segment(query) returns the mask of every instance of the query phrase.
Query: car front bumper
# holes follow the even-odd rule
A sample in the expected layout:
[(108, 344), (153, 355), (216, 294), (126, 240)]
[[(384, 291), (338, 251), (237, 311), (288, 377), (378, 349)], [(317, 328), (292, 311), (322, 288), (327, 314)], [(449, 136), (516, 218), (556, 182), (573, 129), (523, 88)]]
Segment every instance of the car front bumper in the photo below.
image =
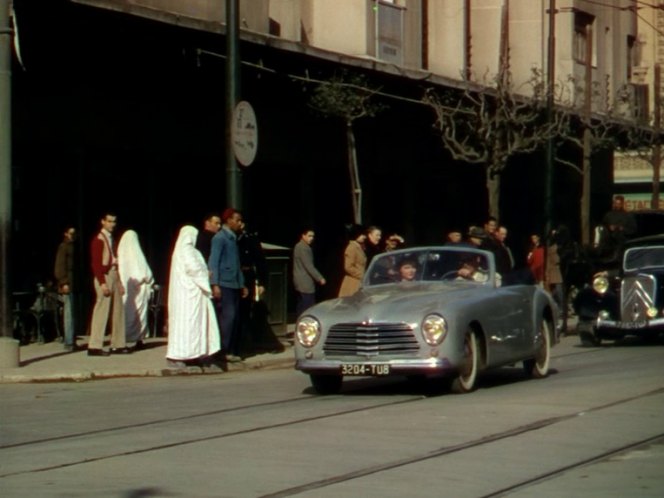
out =
[(611, 320), (596, 318), (595, 327), (597, 330), (608, 329), (634, 333), (641, 330), (648, 330), (664, 328), (664, 318), (658, 318), (641, 321), (636, 321), (632, 322), (628, 321), (623, 321)]

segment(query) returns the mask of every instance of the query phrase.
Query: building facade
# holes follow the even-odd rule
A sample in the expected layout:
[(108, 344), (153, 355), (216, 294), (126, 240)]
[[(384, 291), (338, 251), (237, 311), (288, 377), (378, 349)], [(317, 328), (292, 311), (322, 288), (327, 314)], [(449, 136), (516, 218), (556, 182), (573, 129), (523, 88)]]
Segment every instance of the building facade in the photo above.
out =
[[(364, 73), (386, 98), (386, 110), (371, 120), (359, 120), (355, 126), (365, 197), (366, 221), (404, 234), (409, 244), (442, 242), (445, 231), (483, 222), (487, 213), (481, 170), (451, 159), (432, 129), (433, 113), (419, 102), (424, 88), (462, 88), (464, 78), (488, 86), (501, 67), (501, 53), (518, 88), (531, 78), (533, 67), (546, 77), (550, 0), (240, 0), (241, 97), (254, 105), (259, 125), (259, 146), (255, 163), (242, 171), (245, 217), (266, 241), (292, 247), (302, 224), (316, 225), (319, 259), (330, 277), (330, 294), (334, 294), (334, 273), (340, 271), (344, 227), (351, 219), (344, 126), (311, 113), (307, 99), (313, 83), (327, 80), (341, 68)], [(52, 0), (40, 3), (15, 1), (22, 56), (14, 71), (16, 243), (28, 248), (16, 286), (24, 287), (48, 272), (64, 220), (75, 220), (84, 238), (96, 228), (100, 209), (112, 203), (125, 226), (137, 229), (158, 278), (167, 274), (168, 254), (181, 223), (199, 224), (203, 213), (224, 208), (224, 108), (225, 4), (224, 0)], [(615, 89), (629, 82), (629, 46), (637, 35), (632, 0), (557, 0), (555, 18), (555, 81), (582, 81), (586, 69), (584, 37), (592, 24), (592, 75), (601, 96), (592, 102), (596, 112), (611, 108)], [(528, 232), (542, 230), (543, 155), (516, 158), (505, 173), (503, 221), (511, 228), (515, 253), (519, 254)], [(556, 221), (577, 224), (580, 181), (574, 172), (559, 170), (556, 181)], [(610, 169), (602, 160), (595, 169), (598, 199), (595, 215), (599, 219), (610, 199)], [(53, 247), (44, 246), (30, 228), (38, 222), (47, 226)], [(99, 185), (108, 183), (121, 194), (108, 200), (98, 198)], [(579, 102), (580, 85), (571, 85), (566, 97)]]

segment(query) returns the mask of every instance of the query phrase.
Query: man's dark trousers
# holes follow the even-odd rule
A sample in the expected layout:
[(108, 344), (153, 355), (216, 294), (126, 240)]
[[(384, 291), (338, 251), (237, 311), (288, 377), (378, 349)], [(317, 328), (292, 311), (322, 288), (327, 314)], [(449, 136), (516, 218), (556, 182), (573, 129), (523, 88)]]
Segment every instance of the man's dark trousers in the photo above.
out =
[(237, 326), (237, 320), (239, 307), (240, 289), (221, 287), (221, 291), (222, 295), (219, 310), (221, 315), (219, 321), (221, 335), (222, 349), (227, 354), (237, 355), (239, 346), (239, 329)]

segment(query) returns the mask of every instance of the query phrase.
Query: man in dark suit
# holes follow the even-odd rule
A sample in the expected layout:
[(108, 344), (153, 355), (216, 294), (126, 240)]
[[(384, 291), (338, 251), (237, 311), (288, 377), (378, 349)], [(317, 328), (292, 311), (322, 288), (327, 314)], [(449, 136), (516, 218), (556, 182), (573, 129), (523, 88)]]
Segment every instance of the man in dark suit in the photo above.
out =
[(307, 228), (301, 234), (300, 239), (293, 249), (293, 281), (297, 296), (296, 312), (298, 316), (305, 310), (315, 304), (315, 284), (325, 285), (326, 281), (314, 265), (313, 254), (311, 247), (315, 235), (312, 229)]
[(73, 351), (75, 348), (75, 310), (76, 306), (75, 291), (77, 292), (75, 274), (75, 247), (74, 242), (76, 235), (76, 229), (72, 226), (68, 226), (64, 232), (63, 239), (58, 248), (54, 268), (54, 274), (63, 308), (64, 348), (68, 351)]

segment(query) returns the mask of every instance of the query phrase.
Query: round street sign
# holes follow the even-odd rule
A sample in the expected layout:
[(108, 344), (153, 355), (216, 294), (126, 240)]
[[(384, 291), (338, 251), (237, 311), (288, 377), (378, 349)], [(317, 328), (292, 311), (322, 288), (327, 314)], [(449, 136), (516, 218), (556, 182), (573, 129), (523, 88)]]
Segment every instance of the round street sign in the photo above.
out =
[(253, 108), (247, 101), (240, 101), (235, 108), (233, 115), (232, 134), (232, 143), (235, 156), (239, 163), (244, 166), (250, 166), (256, 157), (258, 141), (258, 134), (256, 118)]

